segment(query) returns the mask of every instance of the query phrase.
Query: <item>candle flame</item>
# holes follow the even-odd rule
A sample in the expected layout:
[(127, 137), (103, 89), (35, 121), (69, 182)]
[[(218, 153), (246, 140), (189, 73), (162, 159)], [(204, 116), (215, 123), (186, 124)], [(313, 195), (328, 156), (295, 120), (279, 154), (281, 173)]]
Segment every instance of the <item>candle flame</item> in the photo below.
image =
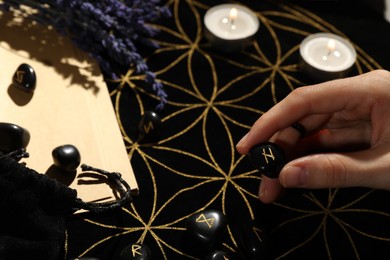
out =
[(234, 22), (237, 17), (237, 9), (235, 8), (231, 8), (230, 12), (229, 13), (229, 20), (234, 23)]
[(335, 49), (335, 47), (336, 43), (334, 39), (331, 39), (328, 41), (327, 48), (331, 54)]
[(230, 28), (231, 30), (235, 30), (236, 28), (235, 21), (237, 17), (237, 9), (235, 8), (231, 8), (230, 12), (229, 13), (229, 18)]

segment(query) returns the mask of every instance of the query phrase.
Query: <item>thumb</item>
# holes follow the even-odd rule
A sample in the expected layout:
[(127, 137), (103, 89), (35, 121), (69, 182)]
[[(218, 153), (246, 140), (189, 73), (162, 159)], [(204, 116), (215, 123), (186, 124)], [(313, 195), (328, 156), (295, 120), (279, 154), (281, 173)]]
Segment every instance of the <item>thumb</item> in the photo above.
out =
[(356, 187), (366, 187), (384, 189), (390, 189), (390, 163), (389, 156), (371, 149), (363, 151), (351, 153), (331, 153), (310, 155), (296, 159), (288, 163), (282, 170), (279, 177), (279, 180), (283, 187), (320, 188)]

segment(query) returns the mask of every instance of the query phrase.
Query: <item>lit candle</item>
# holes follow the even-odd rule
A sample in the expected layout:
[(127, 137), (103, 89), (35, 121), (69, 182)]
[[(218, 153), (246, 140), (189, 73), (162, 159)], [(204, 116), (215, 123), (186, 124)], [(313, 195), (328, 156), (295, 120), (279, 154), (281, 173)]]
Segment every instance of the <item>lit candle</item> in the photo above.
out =
[(259, 29), (260, 24), (256, 14), (247, 7), (237, 4), (224, 4), (211, 7), (204, 16), (205, 34), (206, 39), (210, 42), (213, 47), (229, 52), (242, 50), (250, 45), (253, 41)]
[(230, 9), (229, 16), (228, 20), (226, 22), (225, 18), (221, 20), (223, 21), (221, 22), (228, 23), (229, 23), (229, 26), (231, 26), (227, 28), (230, 30), (236, 30), (235, 20), (237, 19), (237, 9), (234, 7)]
[(326, 33), (316, 33), (305, 38), (300, 45), (300, 50), (301, 62), (300, 64), (301, 70), (311, 78), (318, 81), (326, 81), (347, 76), (351, 70), (356, 60), (356, 51), (352, 44), (345, 39), (334, 34)]

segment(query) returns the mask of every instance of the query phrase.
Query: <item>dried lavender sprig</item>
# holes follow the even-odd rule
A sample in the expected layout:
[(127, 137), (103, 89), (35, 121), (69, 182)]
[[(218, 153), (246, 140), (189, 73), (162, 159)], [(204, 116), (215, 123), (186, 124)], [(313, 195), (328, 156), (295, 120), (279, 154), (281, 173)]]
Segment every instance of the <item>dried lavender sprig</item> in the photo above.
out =
[[(156, 44), (149, 39), (156, 34), (156, 30), (146, 24), (164, 16), (170, 15), (169, 9), (163, 6), (158, 5), (161, 0), (151, 0), (147, 1), (139, 0), (102, 0), (98, 1), (74, 0), (39, 0), (35, 1), (27, 0), (8, 0), (6, 1), (0, 1), (0, 10), (10, 10), (11, 7), (17, 10), (24, 12), (33, 19), (46, 25), (51, 25), (61, 34), (67, 36), (81, 49), (87, 52), (98, 61), (102, 69), (111, 79), (117, 79), (116, 68), (126, 68), (126, 66), (135, 67), (137, 73), (146, 75), (145, 79), (153, 88), (160, 100), (157, 109), (162, 109), (167, 102), (167, 96), (161, 83), (157, 81), (154, 75), (149, 69), (142, 57), (137, 51), (136, 44), (145, 44), (156, 47)], [(28, 13), (20, 6), (23, 5), (28, 6), (36, 11)]]

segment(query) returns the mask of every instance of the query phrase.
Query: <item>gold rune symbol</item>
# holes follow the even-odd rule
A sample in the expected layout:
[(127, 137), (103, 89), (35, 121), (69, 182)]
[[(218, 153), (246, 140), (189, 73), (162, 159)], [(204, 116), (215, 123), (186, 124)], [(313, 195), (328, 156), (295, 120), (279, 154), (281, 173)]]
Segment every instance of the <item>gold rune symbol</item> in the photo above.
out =
[(22, 83), (23, 81), (25, 71), (17, 70), (16, 73), (15, 77), (16, 76), (15, 80), (19, 83)]
[(154, 129), (153, 122), (149, 122), (149, 123), (144, 125), (144, 127), (145, 133), (149, 133), (151, 129), (152, 131), (153, 127)]
[(134, 258), (136, 255), (137, 254), (142, 256), (142, 254), (139, 250), (141, 249), (141, 246), (139, 245), (132, 245), (132, 254)]
[(261, 243), (263, 241), (261, 237), (262, 230), (258, 229), (260, 228), (253, 227), (253, 230), (256, 236), (259, 240)]
[(201, 214), (196, 220), (197, 223), (202, 223), (202, 222), (207, 224), (210, 229), (213, 225), (215, 220), (215, 218), (209, 218), (207, 219), (204, 214)]
[(272, 160), (275, 160), (275, 156), (274, 156), (270, 147), (268, 147), (269, 153), (268, 155), (266, 152), (264, 147), (263, 150), (262, 155), (263, 155), (265, 159), (267, 164), (269, 163), (268, 158), (272, 158)]

